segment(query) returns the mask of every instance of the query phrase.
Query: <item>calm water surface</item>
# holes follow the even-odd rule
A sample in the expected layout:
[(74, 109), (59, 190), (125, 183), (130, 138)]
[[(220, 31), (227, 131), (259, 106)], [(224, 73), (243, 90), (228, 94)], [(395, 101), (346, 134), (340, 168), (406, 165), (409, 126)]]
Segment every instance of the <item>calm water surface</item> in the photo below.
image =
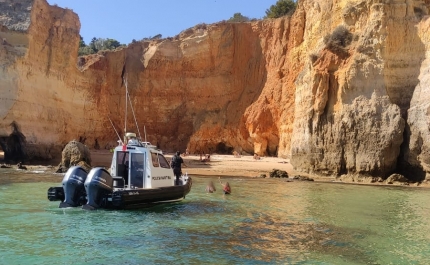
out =
[(0, 186), (0, 264), (430, 264), (430, 189), (420, 188), (363, 186), (326, 183), (290, 182), (266, 179), (228, 178), (233, 190), (232, 195), (224, 197), (219, 190), (213, 194), (204, 193), (205, 184), (211, 179), (193, 176), (194, 184), (191, 192), (183, 202), (136, 211), (84, 211), (80, 209), (58, 209), (59, 202), (48, 202), (47, 189), (51, 186), (58, 186), (62, 179), (61, 175), (56, 176), (59, 182), (53, 182), (52, 175), (2, 170), (0, 174), (0, 179), (9, 177), (38, 180), (32, 183), (19, 183), (3, 182)]

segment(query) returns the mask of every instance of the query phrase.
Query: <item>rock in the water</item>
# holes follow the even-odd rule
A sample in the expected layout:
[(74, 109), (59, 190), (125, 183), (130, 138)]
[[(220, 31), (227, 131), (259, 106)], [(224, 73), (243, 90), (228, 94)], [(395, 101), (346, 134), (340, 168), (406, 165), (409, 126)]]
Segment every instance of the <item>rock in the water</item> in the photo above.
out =
[(387, 184), (394, 184), (392, 183), (397, 182), (406, 183), (410, 181), (402, 175), (400, 174), (393, 174), (389, 176), (386, 181)]
[(89, 149), (87, 146), (77, 141), (73, 140), (66, 145), (62, 152), (62, 159), (60, 163), (56, 172), (59, 173), (65, 173), (72, 166), (80, 166), (89, 172), (91, 169), (91, 157)]
[(289, 177), (287, 172), (282, 170), (274, 169), (273, 169), (271, 173), (270, 171), (270, 178), (287, 178)]

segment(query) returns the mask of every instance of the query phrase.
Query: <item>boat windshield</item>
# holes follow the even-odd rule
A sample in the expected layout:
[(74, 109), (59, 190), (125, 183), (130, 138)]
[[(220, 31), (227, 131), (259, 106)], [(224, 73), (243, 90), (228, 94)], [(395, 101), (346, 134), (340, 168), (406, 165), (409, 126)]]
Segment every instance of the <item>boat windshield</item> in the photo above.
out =
[(152, 153), (151, 151), (151, 156), (152, 164), (154, 167), (158, 167), (160, 166), (159, 163), (157, 155), (157, 153)]
[(154, 167), (170, 168), (170, 166), (166, 158), (161, 154), (151, 152), (152, 163)]
[(162, 154), (158, 154), (158, 156), (159, 162), (161, 167), (166, 168), (170, 168), (169, 162), (167, 160)]

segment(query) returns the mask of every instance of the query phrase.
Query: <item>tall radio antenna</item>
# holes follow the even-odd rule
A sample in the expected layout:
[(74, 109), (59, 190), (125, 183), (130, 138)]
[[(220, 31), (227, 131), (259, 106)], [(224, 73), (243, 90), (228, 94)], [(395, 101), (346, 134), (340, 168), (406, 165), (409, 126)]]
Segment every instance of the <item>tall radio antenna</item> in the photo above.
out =
[[(131, 108), (135, 123), (136, 126), (138, 131), (139, 138), (142, 139), (141, 136), (138, 124), (136, 118), (135, 113), (133, 107), (133, 105), (131, 101), (129, 93), (127, 93), (128, 97), (128, 100), (130, 104)], [(127, 82), (126, 84), (126, 90), (127, 88)], [(145, 140), (146, 142), (146, 139)]]
[(128, 142), (126, 141), (127, 125), (127, 107), (128, 103), (127, 105), (128, 98), (127, 100), (128, 95), (127, 80), (127, 76), (126, 76), (124, 81), (126, 90), (125, 105), (125, 114), (124, 131), (124, 143)]

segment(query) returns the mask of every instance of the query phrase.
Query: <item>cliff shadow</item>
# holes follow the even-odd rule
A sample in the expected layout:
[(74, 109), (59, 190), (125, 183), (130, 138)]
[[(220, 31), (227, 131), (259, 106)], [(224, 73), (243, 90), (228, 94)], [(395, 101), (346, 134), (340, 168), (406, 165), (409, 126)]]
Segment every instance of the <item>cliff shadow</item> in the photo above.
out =
[[(403, 134), (403, 141), (400, 147), (400, 152), (397, 163), (398, 172), (403, 175), (410, 180), (417, 181), (423, 181), (426, 176), (426, 172), (422, 166), (419, 162), (417, 156), (420, 154), (415, 155), (411, 155), (412, 150), (410, 149), (411, 139), (412, 134), (410, 125), (407, 122), (407, 117), (405, 127)], [(421, 150), (422, 142), (422, 138), (421, 143), (419, 147)], [(414, 163), (410, 162), (414, 161)]]
[[(423, 20), (422, 16), (423, 12), (419, 7), (414, 7), (415, 16), (414, 20), (408, 20), (405, 25), (406, 29), (401, 36), (396, 36), (397, 30), (393, 30), (393, 36), (387, 40), (388, 44), (384, 68), (384, 76), (387, 94), (391, 102), (399, 107), (401, 115), (405, 122), (405, 127), (403, 133), (403, 141), (400, 146), (400, 152), (397, 160), (396, 171), (413, 181), (422, 181), (425, 177), (426, 173), (419, 161), (418, 157), (421, 153), (422, 141), (417, 148), (411, 142), (411, 135), (416, 134), (421, 135), (420, 129), (409, 121), (409, 112), (411, 108), (411, 102), (417, 89), (420, 85), (421, 80), (419, 78), (423, 62), (426, 56), (426, 47), (419, 34), (417, 25)], [(414, 148), (420, 150), (412, 150)]]

